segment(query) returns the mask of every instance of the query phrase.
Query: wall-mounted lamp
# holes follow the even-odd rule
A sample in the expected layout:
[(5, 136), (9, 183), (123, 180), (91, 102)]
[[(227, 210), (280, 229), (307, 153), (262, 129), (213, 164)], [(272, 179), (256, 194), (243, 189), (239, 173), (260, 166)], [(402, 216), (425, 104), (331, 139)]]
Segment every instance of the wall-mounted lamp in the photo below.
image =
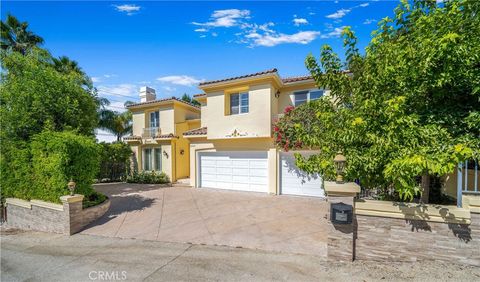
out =
[(167, 152), (164, 150), (163, 153), (164, 156), (168, 159), (169, 156)]
[(277, 91), (275, 94), (275, 97), (278, 98), (279, 98), (281, 92), (278, 90)]
[(185, 152), (184, 149), (181, 149), (180, 152), (181, 155), (184, 155)]

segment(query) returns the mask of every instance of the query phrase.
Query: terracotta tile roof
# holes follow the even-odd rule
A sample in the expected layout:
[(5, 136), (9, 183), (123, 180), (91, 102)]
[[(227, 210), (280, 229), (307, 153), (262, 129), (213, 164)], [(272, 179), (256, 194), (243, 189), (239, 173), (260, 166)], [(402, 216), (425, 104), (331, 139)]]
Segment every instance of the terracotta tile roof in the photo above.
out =
[(285, 83), (289, 83), (303, 81), (313, 79), (313, 77), (309, 75), (305, 75), (307, 76), (300, 76), (292, 77), (282, 78), (282, 82)]
[(175, 134), (171, 133), (169, 134), (157, 135), (153, 138), (158, 139), (164, 139), (177, 138), (177, 139), (180, 137), (173, 135)]
[(200, 127), (202, 128), (198, 128), (187, 131), (183, 133), (184, 136), (188, 136), (201, 135), (206, 135), (207, 133), (207, 127)]
[(228, 81), (245, 78), (258, 76), (267, 74), (272, 73), (276, 73), (278, 69), (274, 68), (269, 70), (268, 70), (251, 74), (249, 74), (241, 76), (233, 77), (224, 79), (208, 81), (200, 83), (199, 86), (200, 86), (217, 83), (221, 82)]
[(194, 94), (193, 97), (196, 98), (206, 96), (206, 93), (203, 93), (199, 94)]
[(155, 100), (150, 101), (146, 102), (142, 102), (129, 105), (126, 107), (127, 109), (133, 107), (139, 106), (141, 105), (154, 104), (160, 102), (172, 101), (176, 101), (192, 106), (196, 108), (200, 108), (198, 106), (188, 102), (182, 100), (176, 97), (170, 97), (172, 98), (167, 98)]

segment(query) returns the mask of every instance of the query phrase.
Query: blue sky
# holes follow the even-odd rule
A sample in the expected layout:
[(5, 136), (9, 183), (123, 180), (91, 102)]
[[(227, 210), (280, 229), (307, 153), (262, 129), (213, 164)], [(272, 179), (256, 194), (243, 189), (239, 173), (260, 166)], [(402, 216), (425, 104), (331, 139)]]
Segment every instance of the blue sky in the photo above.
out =
[[(146, 84), (156, 89), (158, 98), (180, 96), (184, 93), (195, 94), (200, 92), (196, 86), (197, 82), (251, 73), (277, 67), (281, 76), (293, 76), (307, 74), (303, 61), (309, 52), (317, 56), (322, 44), (330, 44), (340, 55), (343, 51), (339, 32), (343, 26), (351, 26), (358, 36), (360, 50), (367, 45), (378, 21), (385, 16), (391, 16), (398, 1), (364, 1), (279, 2), (228, 2), (224, 1), (210, 2), (127, 2), (89, 1), (82, 2), (60, 1), (44, 2), (2, 1), (1, 17), (3, 21), (9, 12), (30, 25), (30, 29), (45, 39), (44, 47), (56, 56), (65, 55), (78, 62), (93, 80), (101, 96), (111, 99), (112, 109), (120, 111), (125, 100), (138, 101), (138, 88)], [(99, 139), (106, 140), (112, 139), (100, 132)]]

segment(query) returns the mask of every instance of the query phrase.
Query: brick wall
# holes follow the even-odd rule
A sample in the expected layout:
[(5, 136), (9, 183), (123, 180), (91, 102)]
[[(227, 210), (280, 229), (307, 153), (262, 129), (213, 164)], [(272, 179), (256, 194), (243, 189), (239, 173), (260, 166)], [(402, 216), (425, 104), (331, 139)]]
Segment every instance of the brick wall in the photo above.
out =
[(355, 241), (355, 258), (359, 260), (398, 261), (436, 260), (454, 263), (474, 265), (480, 266), (480, 214), (471, 213), (471, 225), (449, 223), (431, 222), (420, 220), (410, 220), (362, 215), (356, 215), (357, 227), (357, 237)]

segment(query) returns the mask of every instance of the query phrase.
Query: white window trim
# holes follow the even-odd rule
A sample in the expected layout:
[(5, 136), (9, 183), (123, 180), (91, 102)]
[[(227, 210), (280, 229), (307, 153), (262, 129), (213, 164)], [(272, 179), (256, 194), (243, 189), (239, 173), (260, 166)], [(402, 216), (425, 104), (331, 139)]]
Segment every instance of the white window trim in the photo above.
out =
[(314, 91), (322, 91), (323, 93), (322, 98), (325, 94), (325, 89), (316, 88), (313, 88), (309, 89), (305, 89), (293, 91), (290, 94), (290, 98), (293, 106), (295, 106), (295, 93), (297, 92), (308, 91), (307, 96), (307, 103), (311, 101), (310, 96), (311, 92)]
[[(151, 128), (160, 128), (160, 111), (158, 110), (154, 111), (152, 111), (148, 112), (148, 127)], [(156, 113), (157, 111), (158, 113), (158, 123), (156, 127), (152, 127), (152, 114)]]
[[(250, 112), (249, 97), (250, 97), (249, 92), (240, 92), (238, 93), (231, 93), (229, 96), (230, 102), (229, 100), (230, 106), (230, 110), (229, 108), (230, 114), (231, 115), (236, 115), (234, 116), (240, 115), (244, 115), (249, 113)], [(237, 114), (232, 113), (231, 96), (234, 95), (239, 95), (239, 99), (238, 112)], [(243, 94), (247, 94), (248, 96), (248, 100), (247, 98), (248, 104), (247, 103), (248, 110), (249, 111), (241, 113), (242, 102), (241, 95)]]

